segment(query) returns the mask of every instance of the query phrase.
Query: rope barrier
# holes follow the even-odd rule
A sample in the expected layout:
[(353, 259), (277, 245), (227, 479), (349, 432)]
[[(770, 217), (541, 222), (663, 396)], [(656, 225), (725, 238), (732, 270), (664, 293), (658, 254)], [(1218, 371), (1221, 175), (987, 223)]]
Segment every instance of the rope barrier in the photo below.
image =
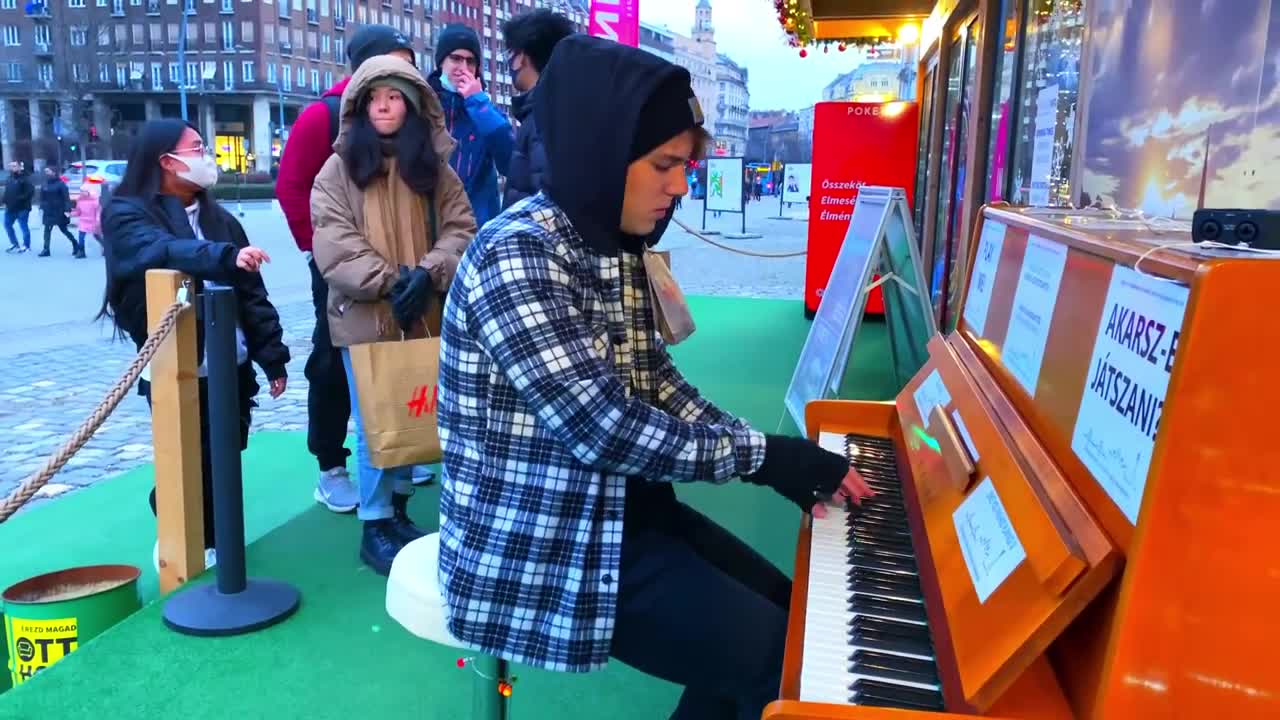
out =
[(109, 391), (104, 399), (61, 448), (49, 458), (43, 468), (23, 482), (21, 486), (0, 503), (0, 523), (7, 521), (13, 514), (30, 500), (86, 443), (115, 409), (175, 326), (181, 311), (190, 305), (185, 299), (185, 289), (179, 293), (179, 299), (167, 308), (161, 319), (123, 375)]
[(761, 253), (744, 250), (730, 246), (714, 241), (680, 221), (680, 220), (673, 217), (672, 221), (685, 231), (697, 238), (711, 245), (727, 251), (751, 257), (766, 258), (785, 258), (798, 257), (806, 255), (808, 251), (801, 251), (786, 253)]

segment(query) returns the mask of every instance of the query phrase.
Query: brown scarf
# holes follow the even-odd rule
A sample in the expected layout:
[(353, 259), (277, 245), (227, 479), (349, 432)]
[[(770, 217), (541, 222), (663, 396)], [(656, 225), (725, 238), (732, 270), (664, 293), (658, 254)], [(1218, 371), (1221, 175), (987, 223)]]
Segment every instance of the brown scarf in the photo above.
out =
[[(367, 241), (380, 256), (398, 268), (403, 265), (411, 269), (417, 266), (435, 244), (427, 223), (427, 200), (410, 189), (399, 176), (396, 157), (387, 157), (386, 162), (386, 174), (370, 183), (364, 192), (365, 232)], [(432, 298), (422, 319), (416, 323), (406, 338), (438, 335), (441, 321), (442, 307), (432, 288)], [(399, 328), (391, 313), (389, 303), (380, 303), (378, 312), (379, 336), (400, 337)]]

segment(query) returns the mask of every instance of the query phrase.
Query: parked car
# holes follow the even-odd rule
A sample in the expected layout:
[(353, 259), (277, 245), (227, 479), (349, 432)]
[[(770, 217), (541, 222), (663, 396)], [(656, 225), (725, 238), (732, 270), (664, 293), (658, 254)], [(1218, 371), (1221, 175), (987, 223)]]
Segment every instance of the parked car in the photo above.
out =
[(118, 160), (93, 159), (83, 162), (77, 161), (70, 164), (63, 174), (73, 198), (78, 193), (85, 176), (97, 174), (101, 176), (108, 187), (115, 187), (122, 180), (126, 167), (126, 161)]

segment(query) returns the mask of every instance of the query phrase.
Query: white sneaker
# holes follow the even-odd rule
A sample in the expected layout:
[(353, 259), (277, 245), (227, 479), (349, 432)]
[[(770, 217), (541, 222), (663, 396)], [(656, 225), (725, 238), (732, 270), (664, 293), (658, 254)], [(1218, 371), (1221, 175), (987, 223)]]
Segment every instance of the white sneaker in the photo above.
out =
[(417, 465), (413, 467), (412, 476), (412, 486), (423, 486), (430, 485), (435, 480), (436, 474), (429, 466)]
[[(208, 547), (205, 551), (205, 565), (206, 569), (210, 569), (216, 565), (216, 550)], [(157, 573), (160, 569), (159, 565), (158, 540), (153, 547), (153, 565)]]
[(313, 495), (316, 501), (336, 513), (348, 513), (356, 509), (359, 504), (359, 493), (353, 484), (345, 467), (339, 467), (320, 473), (319, 479)]

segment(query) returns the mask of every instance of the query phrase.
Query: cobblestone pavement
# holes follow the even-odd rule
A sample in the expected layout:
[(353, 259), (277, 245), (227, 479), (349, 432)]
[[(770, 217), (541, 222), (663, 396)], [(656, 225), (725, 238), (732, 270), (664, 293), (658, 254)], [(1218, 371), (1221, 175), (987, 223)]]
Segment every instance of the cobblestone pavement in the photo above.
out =
[[(111, 341), (91, 318), (102, 296), (102, 269), (92, 250), (89, 262), (62, 257), (35, 258), (33, 254), (0, 257), (0, 333), (0, 498), (13, 491), (21, 481), (40, 468), (99, 403), (135, 355), (132, 342)], [(270, 251), (274, 259), (265, 276), (280, 313), (291, 354), (288, 390), (277, 401), (260, 392), (252, 430), (305, 430), (307, 382), (303, 374), (314, 319), (309, 297), (309, 274), (290, 241), (283, 217), (265, 204), (248, 210), (244, 222), (250, 238)], [(805, 258), (765, 259), (735, 254), (709, 245), (673, 226), (659, 248), (670, 251), (674, 273), (687, 294), (787, 298), (801, 297)], [(109, 419), (42, 492), (36, 504), (152, 460), (150, 413), (144, 400), (132, 389)], [(804, 249), (807, 223), (775, 218), (778, 204), (764, 201), (748, 208), (747, 229), (764, 237), (741, 240), (713, 236), (719, 242), (753, 252), (776, 253)], [(701, 203), (686, 201), (677, 216), (690, 227), (702, 228)], [(707, 228), (730, 232), (740, 230), (741, 218), (726, 213), (719, 219), (707, 217)]]

